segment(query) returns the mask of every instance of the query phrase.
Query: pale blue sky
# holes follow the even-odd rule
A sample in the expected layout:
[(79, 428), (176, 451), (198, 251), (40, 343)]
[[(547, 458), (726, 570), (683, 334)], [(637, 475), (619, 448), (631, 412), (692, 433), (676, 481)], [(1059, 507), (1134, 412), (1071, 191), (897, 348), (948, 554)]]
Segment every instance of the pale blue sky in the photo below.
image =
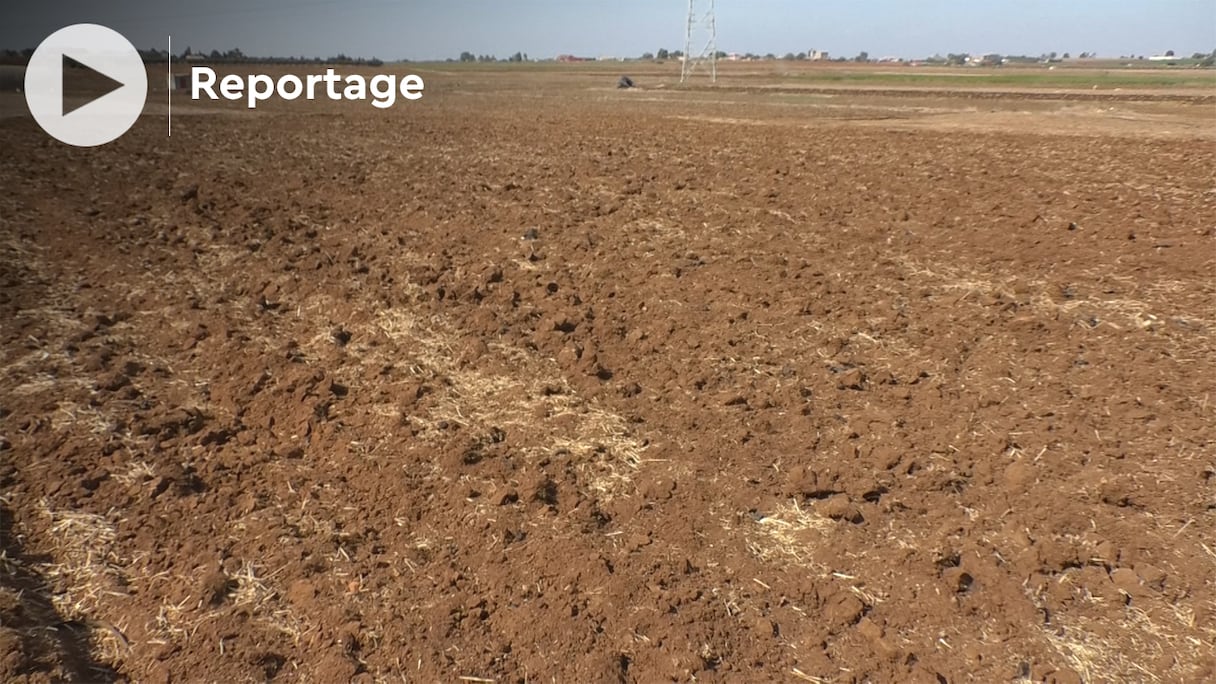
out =
[[(505, 57), (518, 50), (537, 58), (561, 54), (634, 56), (663, 47), (682, 48), (686, 0), (326, 0), (159, 0), (62, 0), (7, 9), (0, 25), (0, 47), (32, 47), (52, 31), (68, 24), (88, 21), (105, 24), (127, 35), (139, 48), (164, 47), (166, 34), (173, 33), (175, 53), (187, 45), (206, 50), (239, 47), (248, 54), (328, 56), (341, 52), (352, 56), (422, 59), (455, 57), (463, 50)], [(718, 42), (720, 50), (778, 54), (818, 49), (850, 57), (865, 49), (873, 57), (891, 56), (916, 57), (953, 52), (1023, 54), (1096, 52), (1106, 56), (1158, 54), (1171, 49), (1182, 55), (1216, 50), (1216, 0), (870, 0), (717, 0)]]

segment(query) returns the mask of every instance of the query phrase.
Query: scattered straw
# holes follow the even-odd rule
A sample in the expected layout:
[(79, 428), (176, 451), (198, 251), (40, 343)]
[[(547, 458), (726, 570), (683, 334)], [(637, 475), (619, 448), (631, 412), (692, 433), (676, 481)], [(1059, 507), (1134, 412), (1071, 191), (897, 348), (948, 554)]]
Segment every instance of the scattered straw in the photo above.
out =
[[(1195, 624), (1194, 613), (1187, 609), (1172, 609), (1173, 620), (1163, 620), (1137, 608), (1129, 608), (1121, 619), (1097, 619), (1065, 612), (1055, 614), (1053, 625), (1044, 629), (1044, 638), (1064, 660), (1086, 681), (1198, 681), (1198, 665), (1216, 649), (1216, 630)], [(1163, 671), (1160, 666), (1168, 654), (1175, 661), (1174, 667)]]
[(810, 682), (814, 684), (826, 684), (827, 680), (806, 674), (796, 667), (791, 669), (791, 673), (797, 678), (803, 681)]
[(70, 619), (86, 619), (94, 614), (106, 594), (126, 592), (121, 590), (126, 584), (123, 559), (115, 552), (116, 533), (112, 523), (102, 516), (76, 511), (54, 511), (44, 499), (40, 504), (44, 515), (50, 519), (50, 538), (56, 543), (51, 555), (56, 561), (40, 565), (39, 571), (51, 584), (55, 592), (52, 601), (61, 614)]
[(302, 623), (283, 603), (280, 592), (269, 584), (269, 579), (260, 575), (257, 566), (251, 561), (244, 561), (236, 573), (231, 576), (236, 585), (231, 594), (233, 604), (248, 609), (258, 622), (284, 634), (298, 642), (303, 630)]
[(487, 434), (498, 428), (518, 434), (515, 441), (530, 445), (520, 451), (532, 458), (561, 454), (574, 459), (589, 489), (605, 500), (630, 491), (635, 471), (643, 461), (644, 444), (632, 435), (624, 418), (582, 398), (566, 381), (555, 363), (503, 345), (491, 345), (488, 352), (513, 370), (510, 374), (481, 371), (460, 365), (456, 353), (458, 334), (438, 319), (423, 320), (411, 311), (399, 308), (381, 311), (374, 324), (395, 343), (396, 348), (379, 353), (407, 350), (417, 362), (413, 370), (424, 379), (432, 381), (436, 392), (425, 415), (410, 417), (435, 432), (442, 423), (456, 424), (469, 429), (474, 434)]
[(792, 499), (788, 504), (779, 507), (771, 514), (759, 519), (756, 524), (760, 534), (749, 536), (748, 543), (749, 549), (762, 560), (769, 561), (780, 559), (791, 560), (799, 564), (810, 565), (826, 575), (829, 570), (811, 562), (810, 556), (813, 549), (822, 544), (823, 537), (834, 525), (833, 521), (803, 508)]

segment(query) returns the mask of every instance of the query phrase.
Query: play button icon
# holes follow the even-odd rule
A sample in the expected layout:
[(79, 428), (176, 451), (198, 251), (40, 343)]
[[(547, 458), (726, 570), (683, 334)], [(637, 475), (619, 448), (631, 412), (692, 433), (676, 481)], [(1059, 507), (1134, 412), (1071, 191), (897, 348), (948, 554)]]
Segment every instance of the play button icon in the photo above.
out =
[[(92, 101), (124, 86), (122, 82), (117, 81), (100, 72), (89, 69), (98, 79), (104, 79), (105, 85), (105, 92), (82, 102), (70, 103), (66, 97), (62, 97), (62, 115), (66, 115)], [(63, 58), (63, 68), (61, 72), (61, 77), (69, 73), (69, 69), (88, 69), (88, 66), (65, 54)], [(61, 93), (65, 95), (70, 88), (66, 82), (61, 85)]]
[(144, 108), (147, 92), (147, 74), (140, 54), (122, 35), (106, 27), (94, 24), (76, 24), (56, 31), (41, 43), (30, 58), (25, 77), (26, 100), (33, 117), (48, 134), (67, 144), (84, 147), (102, 145), (119, 137), (135, 123)]

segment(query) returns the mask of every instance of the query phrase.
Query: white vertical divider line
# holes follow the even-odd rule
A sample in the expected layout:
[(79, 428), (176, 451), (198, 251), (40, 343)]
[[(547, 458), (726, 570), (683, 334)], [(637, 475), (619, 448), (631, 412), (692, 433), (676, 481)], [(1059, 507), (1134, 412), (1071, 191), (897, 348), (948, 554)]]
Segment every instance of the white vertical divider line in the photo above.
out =
[(168, 51), (167, 67), (168, 85), (168, 137), (171, 137), (172, 121), (172, 92), (175, 86), (172, 71), (172, 48), (171, 33), (168, 36)]

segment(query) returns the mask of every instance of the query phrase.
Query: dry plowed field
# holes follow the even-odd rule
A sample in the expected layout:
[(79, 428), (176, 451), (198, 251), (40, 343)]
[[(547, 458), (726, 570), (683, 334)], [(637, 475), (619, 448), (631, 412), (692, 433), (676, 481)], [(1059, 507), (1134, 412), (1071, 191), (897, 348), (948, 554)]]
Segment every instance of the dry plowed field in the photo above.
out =
[(1210, 103), (1070, 101), (820, 94), (611, 89), (615, 75), (427, 74), (427, 96), (385, 112), (366, 105), (277, 104), (260, 109), (175, 107), (172, 138), (154, 109), (123, 139), (97, 150), (54, 144), (25, 116), (0, 119), (0, 678), (5, 681), (428, 682), (1198, 682), (1216, 679), (1216, 134)]

